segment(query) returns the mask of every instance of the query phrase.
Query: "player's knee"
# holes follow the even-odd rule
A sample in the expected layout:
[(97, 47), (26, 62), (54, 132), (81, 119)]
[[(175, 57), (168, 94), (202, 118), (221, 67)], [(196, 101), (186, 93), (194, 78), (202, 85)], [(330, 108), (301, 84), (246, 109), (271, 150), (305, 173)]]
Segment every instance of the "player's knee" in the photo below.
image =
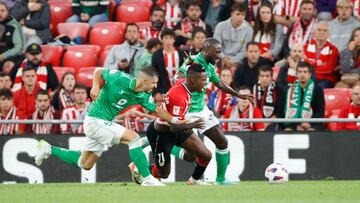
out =
[(212, 153), (207, 149), (206, 148), (204, 155), (204, 157), (202, 159), (207, 162), (211, 162), (210, 161), (212, 158)]
[(217, 143), (214, 144), (216, 144), (216, 148), (221, 150), (223, 149), (227, 149), (228, 147), (228, 140), (224, 137), (226, 136), (222, 136), (221, 139), (219, 139)]

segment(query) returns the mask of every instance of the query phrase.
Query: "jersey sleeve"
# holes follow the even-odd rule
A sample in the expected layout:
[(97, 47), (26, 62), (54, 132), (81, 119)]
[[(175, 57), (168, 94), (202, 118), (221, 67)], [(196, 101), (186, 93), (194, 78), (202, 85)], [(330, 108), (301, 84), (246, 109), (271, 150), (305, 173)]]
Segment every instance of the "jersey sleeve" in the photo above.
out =
[(157, 106), (156, 105), (154, 102), (150, 101), (151, 94), (149, 94), (143, 93), (140, 98), (141, 101), (139, 102), (141, 105), (142, 106), (150, 112), (155, 112)]
[(129, 75), (118, 70), (114, 69), (104, 69), (102, 72), (102, 76), (105, 81), (110, 83), (111, 84), (124, 86), (129, 88), (132, 90), (136, 89), (135, 88), (136, 83), (136, 79)]
[(211, 73), (210, 78), (209, 77), (210, 82), (217, 83), (221, 82), (220, 81), (220, 79), (218, 75), (215, 70), (215, 67), (211, 64), (209, 64), (208, 67)]

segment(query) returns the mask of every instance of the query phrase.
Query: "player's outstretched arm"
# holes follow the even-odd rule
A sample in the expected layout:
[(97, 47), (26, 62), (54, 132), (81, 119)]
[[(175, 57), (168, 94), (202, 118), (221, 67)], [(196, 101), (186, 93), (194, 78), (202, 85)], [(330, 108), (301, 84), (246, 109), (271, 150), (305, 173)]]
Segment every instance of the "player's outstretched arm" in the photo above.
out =
[(249, 94), (250, 95), (241, 95), (236, 91), (224, 82), (221, 79), (220, 82), (216, 83), (214, 83), (216, 87), (226, 92), (227, 93), (228, 93), (241, 99), (248, 99), (252, 101), (253, 99), (253, 95)]
[(97, 98), (100, 92), (101, 87), (102, 89), (102, 84), (104, 84), (104, 81), (102, 77), (102, 70), (103, 72), (104, 68), (97, 68), (94, 70), (94, 74), (92, 87), (90, 93), (91, 98), (94, 100)]

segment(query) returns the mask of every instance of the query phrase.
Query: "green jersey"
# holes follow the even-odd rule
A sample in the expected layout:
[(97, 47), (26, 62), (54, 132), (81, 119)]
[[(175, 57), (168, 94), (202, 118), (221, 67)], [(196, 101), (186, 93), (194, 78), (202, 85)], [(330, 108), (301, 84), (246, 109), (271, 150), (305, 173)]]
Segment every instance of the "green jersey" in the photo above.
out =
[[(194, 56), (190, 56), (193, 58), (194, 62), (199, 64), (205, 68), (206, 73), (208, 77), (207, 81), (210, 82), (216, 83), (220, 82), (220, 78), (219, 77), (215, 71), (215, 69), (213, 65), (209, 63), (207, 63), (201, 52)], [(206, 91), (205, 87), (202, 92), (193, 92), (192, 94), (192, 98), (191, 105), (189, 111), (190, 112), (200, 112), (204, 109), (205, 103), (204, 98)], [(187, 67), (186, 65), (187, 61), (185, 61), (182, 65), (179, 70), (181, 72), (186, 76), (187, 71)]]
[(115, 69), (104, 69), (102, 72), (102, 78), (106, 81), (98, 97), (92, 104), (88, 112), (89, 116), (109, 121), (112, 121), (116, 115), (117, 115), (123, 110), (130, 106), (138, 104), (142, 105), (146, 109), (151, 112), (154, 112), (157, 104), (150, 102), (151, 93), (139, 92), (134, 91), (136, 83), (136, 79), (133, 77), (127, 74)]

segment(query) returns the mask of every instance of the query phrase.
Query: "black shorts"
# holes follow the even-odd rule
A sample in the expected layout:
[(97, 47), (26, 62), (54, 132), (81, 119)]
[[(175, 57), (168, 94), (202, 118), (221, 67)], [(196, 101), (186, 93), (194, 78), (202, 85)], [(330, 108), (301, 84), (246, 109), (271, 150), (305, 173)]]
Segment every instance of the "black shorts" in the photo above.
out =
[(147, 129), (147, 137), (149, 142), (152, 149), (153, 157), (158, 167), (163, 167), (166, 165), (170, 164), (171, 159), (170, 158), (171, 151), (174, 145), (181, 147), (181, 146), (185, 141), (187, 139), (192, 135), (192, 132), (175, 132), (177, 133), (171, 132), (160, 132), (155, 129), (154, 125), (154, 121), (152, 122), (151, 122)]

